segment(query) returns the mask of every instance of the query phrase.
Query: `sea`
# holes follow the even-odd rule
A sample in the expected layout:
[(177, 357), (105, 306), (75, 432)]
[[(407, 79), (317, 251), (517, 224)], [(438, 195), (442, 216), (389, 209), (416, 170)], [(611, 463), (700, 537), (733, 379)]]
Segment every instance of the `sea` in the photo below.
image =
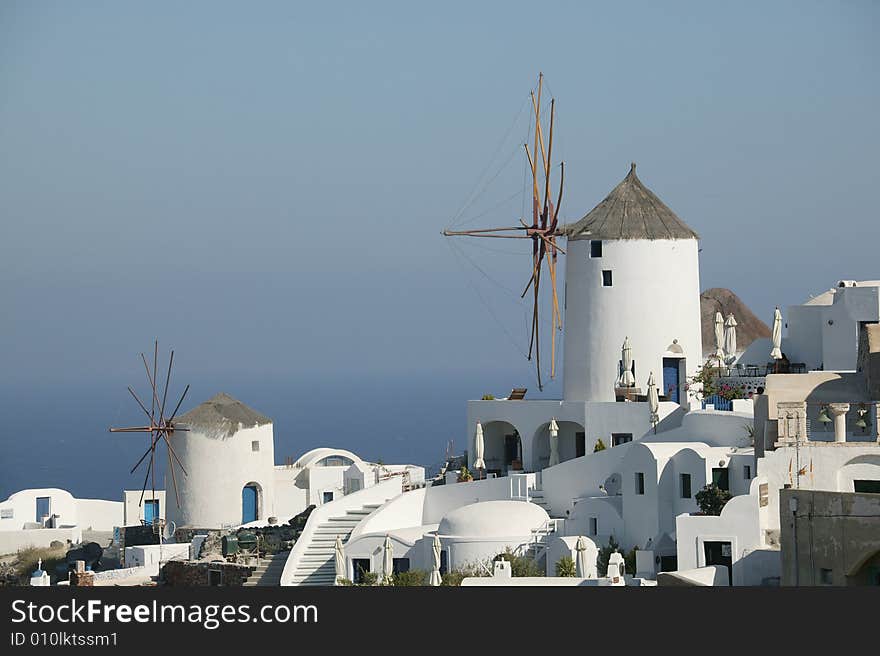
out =
[[(412, 375), (349, 375), (261, 379), (224, 376), (222, 383), (215, 380), (192, 381), (181, 413), (219, 392), (228, 393), (273, 420), (276, 465), (321, 445), (349, 449), (368, 461), (420, 464), (435, 472), (444, 459), (449, 441), (455, 454), (467, 449), (466, 401), (490, 393), (503, 397), (512, 388), (528, 384), (504, 372), (428, 373)], [(125, 387), (130, 383), (143, 398), (150, 398), (144, 381), (45, 382), (0, 385), (0, 499), (25, 488), (54, 487), (69, 490), (75, 497), (121, 500), (123, 489), (141, 489), (146, 471), (143, 465), (131, 474), (130, 470), (149, 445), (148, 435), (109, 433), (109, 426), (140, 425), (144, 417)], [(157, 489), (164, 473), (165, 452), (160, 453)], [(173, 384), (169, 396), (182, 391)]]

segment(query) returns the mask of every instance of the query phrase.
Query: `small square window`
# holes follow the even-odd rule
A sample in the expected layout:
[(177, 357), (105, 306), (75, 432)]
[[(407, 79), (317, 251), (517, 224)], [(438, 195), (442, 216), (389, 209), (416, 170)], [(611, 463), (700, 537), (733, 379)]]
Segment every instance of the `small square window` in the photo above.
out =
[(822, 568), (820, 570), (820, 583), (823, 585), (833, 585), (833, 573), (832, 569)]
[(631, 442), (633, 437), (631, 433), (612, 433), (612, 446), (619, 446), (626, 443)]
[(260, 444), (258, 440), (254, 440), (251, 444), (253, 453), (254, 452), (256, 452), (260, 451)]
[(635, 493), (638, 495), (645, 495), (645, 482), (644, 473), (638, 471), (635, 475)]
[(590, 517), (590, 535), (597, 536), (598, 534), (598, 517)]
[(608, 287), (612, 286), (612, 270), (602, 270), (602, 276), (603, 286)]
[(602, 247), (603, 245), (601, 240), (592, 240), (591, 243), (590, 258), (602, 258)]
[(334, 494), (331, 490), (327, 492), (323, 492), (323, 503), (327, 503), (332, 502), (334, 498)]
[(686, 473), (680, 474), (681, 493), (681, 497), (687, 499), (692, 498), (691, 481), (691, 475)]

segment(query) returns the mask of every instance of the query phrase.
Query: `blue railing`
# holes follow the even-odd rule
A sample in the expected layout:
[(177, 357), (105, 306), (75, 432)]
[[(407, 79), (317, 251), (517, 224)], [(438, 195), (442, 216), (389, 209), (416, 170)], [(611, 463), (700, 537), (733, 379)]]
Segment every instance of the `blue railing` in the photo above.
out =
[(702, 408), (705, 409), (708, 404), (712, 404), (715, 410), (728, 411), (732, 411), (732, 400), (724, 398), (718, 395), (711, 395), (704, 398), (702, 402)]

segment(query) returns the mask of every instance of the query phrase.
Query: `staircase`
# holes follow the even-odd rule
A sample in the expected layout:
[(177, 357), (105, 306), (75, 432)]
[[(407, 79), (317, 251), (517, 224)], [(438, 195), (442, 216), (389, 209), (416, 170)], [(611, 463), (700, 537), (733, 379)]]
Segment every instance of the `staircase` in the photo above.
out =
[(335, 540), (339, 535), (344, 544), (358, 523), (382, 505), (375, 503), (364, 505), (360, 508), (347, 510), (344, 515), (329, 517), (317, 525), (306, 548), (295, 569), (291, 584), (305, 586), (331, 586), (335, 584)]
[(286, 550), (261, 559), (260, 564), (253, 570), (248, 578), (243, 585), (245, 587), (251, 587), (258, 586), (262, 587), (273, 586), (279, 586), (283, 569), (290, 552)]
[(529, 500), (542, 508), (550, 515), (551, 513), (551, 509), (549, 505), (546, 501), (542, 490), (538, 488), (534, 488), (529, 491)]

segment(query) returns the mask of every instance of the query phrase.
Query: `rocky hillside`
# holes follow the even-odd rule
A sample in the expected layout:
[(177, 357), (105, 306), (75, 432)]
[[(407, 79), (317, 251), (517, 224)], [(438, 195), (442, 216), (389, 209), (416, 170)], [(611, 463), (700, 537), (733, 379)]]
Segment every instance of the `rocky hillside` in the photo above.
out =
[(738, 349), (741, 353), (755, 339), (770, 337), (770, 328), (749, 309), (735, 293), (728, 289), (722, 288), (710, 288), (700, 295), (702, 338), (705, 358), (714, 351), (714, 318), (715, 312), (720, 310), (726, 320), (728, 313), (733, 313), (737, 324), (736, 336)]

